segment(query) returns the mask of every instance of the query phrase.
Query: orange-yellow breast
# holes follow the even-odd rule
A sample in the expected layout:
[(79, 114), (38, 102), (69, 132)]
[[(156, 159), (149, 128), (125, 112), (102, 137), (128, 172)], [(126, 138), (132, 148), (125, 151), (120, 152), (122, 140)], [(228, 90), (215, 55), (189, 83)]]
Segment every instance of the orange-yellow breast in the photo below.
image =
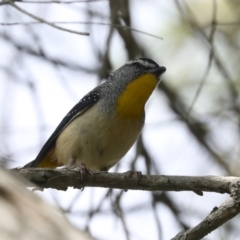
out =
[(141, 118), (144, 112), (144, 107), (146, 102), (150, 96), (156, 86), (158, 82), (157, 78), (152, 74), (144, 74), (129, 84), (127, 86), (125, 90), (120, 96), (117, 103), (117, 113), (119, 117), (127, 119), (136, 119), (136, 120)]
[(143, 126), (142, 118), (144, 111), (144, 106), (157, 84), (157, 78), (152, 74), (146, 74), (141, 76), (128, 85), (125, 90), (118, 99), (116, 107), (116, 114), (109, 116), (100, 111), (97, 104), (93, 106), (84, 113), (72, 121), (60, 134), (57, 139), (55, 147), (51, 149), (42, 161), (40, 162), (39, 167), (55, 167), (68, 164), (69, 160), (74, 158), (76, 160), (86, 164), (86, 166), (93, 170), (97, 170), (108, 169), (119, 161), (126, 153), (136, 140), (140, 133)]

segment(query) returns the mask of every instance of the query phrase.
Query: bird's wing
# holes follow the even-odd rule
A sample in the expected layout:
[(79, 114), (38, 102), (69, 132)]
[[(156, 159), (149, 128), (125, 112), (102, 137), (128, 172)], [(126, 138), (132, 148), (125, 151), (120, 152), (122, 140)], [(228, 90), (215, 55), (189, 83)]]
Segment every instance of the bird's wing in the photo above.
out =
[(73, 120), (84, 112), (96, 103), (97, 103), (100, 97), (100, 93), (98, 89), (96, 88), (83, 97), (68, 113), (63, 119), (49, 138), (40, 151), (35, 160), (31, 162), (24, 166), (24, 168), (27, 167), (37, 167), (42, 160), (46, 155), (54, 146), (56, 142), (56, 140), (59, 135)]

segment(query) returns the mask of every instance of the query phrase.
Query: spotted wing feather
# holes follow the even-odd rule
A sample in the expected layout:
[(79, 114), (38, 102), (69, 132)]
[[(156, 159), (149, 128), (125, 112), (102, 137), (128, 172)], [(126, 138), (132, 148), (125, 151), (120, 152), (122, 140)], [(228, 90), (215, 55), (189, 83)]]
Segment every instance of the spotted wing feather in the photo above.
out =
[(40, 151), (35, 160), (24, 166), (25, 167), (37, 167), (46, 154), (53, 148), (56, 142), (56, 140), (59, 135), (73, 120), (92, 106), (98, 101), (100, 97), (100, 93), (99, 90), (95, 89), (82, 98), (68, 113), (63, 119), (49, 138)]

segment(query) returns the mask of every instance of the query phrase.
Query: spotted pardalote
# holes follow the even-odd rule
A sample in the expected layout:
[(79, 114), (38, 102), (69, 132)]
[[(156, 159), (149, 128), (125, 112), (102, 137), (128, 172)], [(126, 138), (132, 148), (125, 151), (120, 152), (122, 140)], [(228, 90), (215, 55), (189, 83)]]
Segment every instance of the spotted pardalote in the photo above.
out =
[(165, 67), (160, 66), (152, 60), (147, 58), (139, 58), (130, 61), (118, 69), (111, 73), (107, 81), (103, 83), (91, 91), (80, 100), (69, 112), (60, 123), (40, 151), (35, 160), (23, 167), (42, 167), (53, 168), (69, 164), (69, 162), (82, 163), (88, 168), (92, 170), (108, 170), (118, 162), (128, 151), (137, 139), (144, 125), (145, 113), (144, 108), (147, 101), (160, 80), (161, 75), (166, 71)]

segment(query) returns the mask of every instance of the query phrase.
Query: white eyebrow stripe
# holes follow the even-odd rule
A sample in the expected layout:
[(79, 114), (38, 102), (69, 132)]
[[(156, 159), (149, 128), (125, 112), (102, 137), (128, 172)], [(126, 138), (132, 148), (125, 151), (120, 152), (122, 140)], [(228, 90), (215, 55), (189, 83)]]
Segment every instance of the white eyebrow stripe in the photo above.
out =
[(147, 61), (139, 60), (138, 61), (139, 63), (146, 67), (151, 67), (152, 68), (156, 67), (156, 65)]
[(127, 64), (129, 65), (133, 63), (138, 63), (143, 66), (145, 67), (154, 68), (156, 67), (156, 65), (147, 61), (140, 59), (135, 59), (126, 63)]

